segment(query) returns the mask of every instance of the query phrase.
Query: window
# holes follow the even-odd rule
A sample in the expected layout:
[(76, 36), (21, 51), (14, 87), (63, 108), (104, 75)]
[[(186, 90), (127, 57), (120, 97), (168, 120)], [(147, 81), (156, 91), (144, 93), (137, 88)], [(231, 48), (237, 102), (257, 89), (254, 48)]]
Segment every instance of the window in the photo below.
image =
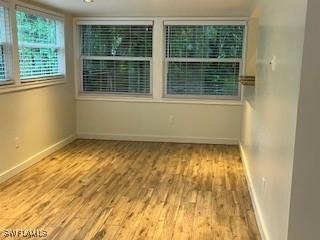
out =
[(133, 22), (127, 23), (111, 22), (99, 23), (91, 25), (89, 24), (80, 24), (81, 72), (82, 80), (81, 91), (87, 93), (104, 93), (113, 94), (136, 95), (150, 95), (152, 50), (152, 22), (148, 21), (146, 22), (142, 21), (140, 22)]
[(239, 77), (242, 67), (244, 34), (245, 26), (244, 24), (229, 25), (229, 23), (213, 24), (207, 22), (203, 24), (195, 22), (165, 22), (166, 38), (166, 74), (165, 95), (175, 97), (207, 98), (228, 99), (240, 99), (240, 90)]
[(10, 50), (10, 31), (8, 10), (7, 8), (0, 5), (0, 85), (5, 84), (12, 83), (11, 74), (10, 64), (11, 62), (10, 55), (11, 57)]
[(19, 51), (20, 75), (21, 82), (25, 82), (43, 79), (49, 79), (55, 77), (61, 77), (64, 73), (64, 44), (63, 21), (55, 17), (22, 8), (18, 8), (16, 13)]

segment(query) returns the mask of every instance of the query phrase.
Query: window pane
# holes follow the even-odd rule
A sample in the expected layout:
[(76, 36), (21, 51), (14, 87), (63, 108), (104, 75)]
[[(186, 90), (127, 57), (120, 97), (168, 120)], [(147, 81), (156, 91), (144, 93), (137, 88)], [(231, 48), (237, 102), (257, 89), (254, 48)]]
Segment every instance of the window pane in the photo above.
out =
[(82, 89), (83, 92), (109, 93), (128, 95), (150, 95), (150, 74), (152, 51), (152, 25), (80, 25), (81, 49), (81, 54), (83, 67), (82, 78), (83, 76)]
[(170, 62), (168, 66), (167, 89), (167, 94), (172, 95), (186, 95), (209, 96), (238, 96), (239, 92), (239, 77), (240, 63), (204, 62)]
[(20, 11), (16, 11), (18, 35), (19, 51), (20, 75), (22, 81), (27, 81), (34, 78), (44, 78), (63, 74), (63, 70), (61, 67), (63, 62), (62, 55), (62, 48), (61, 44), (64, 40), (62, 35), (59, 30), (59, 26), (62, 25), (59, 21), (41, 16), (34, 15), (28, 12)]
[(27, 79), (28, 78), (48, 76), (55, 75), (59, 73), (58, 58), (58, 50), (50, 48), (19, 48), (20, 68), (20, 72), (21, 78)]
[(57, 45), (57, 22), (54, 20), (42, 17), (43, 16), (35, 16), (25, 12), (19, 11), (16, 12), (18, 31), (18, 37), (19, 43), (33, 43), (50, 44)]
[(84, 60), (83, 65), (83, 91), (88, 92), (97, 92), (118, 93), (141, 94), (150, 94), (150, 61), (128, 61), (106, 60)]
[(242, 58), (243, 41), (244, 31), (244, 26), (208, 26), (205, 25), (201, 26), (166, 26), (166, 35), (167, 49), (166, 53), (167, 57), (176, 58)]
[(170, 96), (199, 97), (213, 97), (231, 99), (240, 98), (240, 90), (239, 77), (242, 64), (243, 46), (245, 27), (244, 25), (227, 25), (170, 25), (166, 26), (166, 55), (167, 59), (166, 94)]
[(152, 57), (152, 26), (129, 26), (117, 25), (113, 26), (109, 25), (82, 25), (81, 28), (82, 51), (82, 55), (87, 56), (115, 56), (138, 57)]

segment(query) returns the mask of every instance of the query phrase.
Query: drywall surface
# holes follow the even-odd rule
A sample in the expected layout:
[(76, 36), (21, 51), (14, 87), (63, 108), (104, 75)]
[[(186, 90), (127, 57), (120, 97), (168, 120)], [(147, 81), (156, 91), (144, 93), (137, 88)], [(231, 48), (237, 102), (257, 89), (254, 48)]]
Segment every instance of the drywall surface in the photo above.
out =
[(135, 136), (147, 139), (151, 137), (155, 137), (154, 139), (164, 140), (174, 138), (184, 138), (188, 140), (195, 138), (195, 142), (199, 139), (207, 139), (211, 142), (219, 142), (236, 144), (240, 138), (241, 114), (241, 106), (231, 106), (186, 104), (162, 103), (122, 102), (81, 100), (77, 102), (78, 134), (95, 135), (107, 135)]
[[(256, 87), (246, 87), (244, 95), (243, 118), (241, 145), (251, 181), (256, 205), (260, 213), (259, 220), (267, 239), (276, 240), (282, 240), (287, 239), (288, 229), (290, 200), (296, 126), (303, 48), (307, 0), (255, 0), (255, 10), (259, 9), (260, 14), (258, 33)], [(273, 72), (270, 63), (272, 57), (276, 55), (276, 67)]]
[(292, 187), (290, 213), (289, 235), (288, 240), (313, 240), (319, 238), (320, 214), (320, 189), (319, 185), (320, 181), (320, 143), (319, 139), (320, 133), (320, 113), (319, 109), (320, 97), (320, 83), (319, 74), (320, 66), (319, 62), (320, 48), (319, 44), (320, 40), (319, 24), (320, 18), (319, 12), (320, 4), (319, 0), (308, 0), (308, 7), (304, 51), (301, 80), (297, 127)]
[(33, 156), (53, 145), (75, 134), (75, 107), (74, 94), (73, 71), (73, 62), (72, 33), (72, 20), (71, 16), (66, 15), (65, 21), (66, 31), (66, 62), (67, 66), (66, 83), (16, 92), (4, 93), (0, 94), (0, 176), (9, 170), (24, 162)]
[(121, 16), (213, 16), (248, 16), (248, 14), (252, 0), (234, 0), (230, 1), (220, 0), (204, 0), (200, 1), (186, 0), (177, 0), (173, 1), (167, 0), (156, 1), (144, 0), (134, 0), (136, 1), (124, 0), (120, 1), (116, 0), (97, 0), (92, 3), (88, 4), (78, 0), (34, 0), (42, 3), (66, 10), (71, 13), (78, 16)]

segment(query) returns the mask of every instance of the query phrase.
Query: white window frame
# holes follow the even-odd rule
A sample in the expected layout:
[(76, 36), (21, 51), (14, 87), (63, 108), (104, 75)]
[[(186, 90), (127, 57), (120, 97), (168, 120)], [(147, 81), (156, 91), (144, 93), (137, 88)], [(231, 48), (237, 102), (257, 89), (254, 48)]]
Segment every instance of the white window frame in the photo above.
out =
[[(11, 44), (10, 51), (12, 60), (11, 61), (11, 84), (0, 85), (0, 94), (26, 90), (36, 88), (66, 83), (66, 65), (65, 42), (65, 18), (63, 14), (40, 7), (18, 0), (13, 0), (8, 2), (0, 0), (0, 3), (6, 4), (9, 11), (10, 26), (11, 38)], [(36, 13), (36, 15), (40, 15), (52, 18), (56, 18), (62, 22), (61, 31), (62, 36), (61, 41), (61, 48), (60, 54), (62, 57), (60, 68), (63, 69), (63, 74), (55, 76), (42, 78), (37, 78), (31, 79), (34, 81), (21, 81), (20, 77), (19, 54), (19, 48), (18, 44), (17, 31), (16, 12), (17, 8), (22, 8), (26, 9), (31, 12)]]
[[(165, 50), (165, 30), (164, 23), (167, 21), (186, 21), (198, 23), (199, 21), (203, 22), (206, 21), (211, 23), (214, 22), (224, 22), (229, 23), (234, 22), (240, 22), (245, 25), (247, 25), (248, 17), (141, 17), (77, 17), (73, 19), (74, 43), (74, 65), (75, 87), (75, 99), (79, 101), (91, 101), (126, 102), (162, 103), (179, 104), (214, 105), (238, 106), (242, 104), (243, 95), (243, 91), (241, 90), (241, 99), (228, 100), (224, 99), (192, 98), (168, 98), (164, 96), (165, 82)], [(152, 96), (141, 96), (137, 97), (133, 96), (125, 96), (105, 94), (81, 94), (80, 91), (81, 81), (80, 56), (80, 33), (78, 25), (78, 22), (95, 22), (99, 23), (102, 21), (153, 21), (153, 45), (152, 64), (150, 68), (152, 75), (150, 86), (152, 89)], [(241, 72), (245, 72), (246, 51), (247, 31), (247, 27), (245, 27), (244, 40), (244, 50)]]
[(22, 84), (29, 82), (39, 81), (43, 81), (53, 79), (60, 79), (64, 77), (65, 75), (65, 60), (64, 27), (64, 18), (41, 11), (30, 8), (23, 6), (17, 5), (16, 7), (16, 11), (20, 11), (36, 16), (40, 16), (48, 19), (55, 20), (57, 24), (57, 43), (56, 45), (52, 45), (32, 43), (18, 43), (18, 48), (22, 47), (37, 48), (41, 48), (48, 47), (56, 49), (58, 52), (58, 62), (59, 66), (58, 67), (59, 73), (51, 75), (43, 76), (32, 76), (24, 78), (20, 77), (20, 80)]
[[(176, 94), (167, 94), (168, 72), (168, 67), (170, 62), (192, 62), (223, 63), (239, 63), (240, 67), (239, 75), (243, 75), (245, 71), (246, 47), (247, 25), (247, 21), (221, 21), (217, 20), (213, 21), (205, 20), (206, 21), (197, 20), (199, 21), (177, 20), (172, 21), (164, 21), (164, 52), (165, 60), (164, 75), (163, 94), (163, 98), (172, 99), (179, 99), (210, 100), (241, 101), (242, 97), (242, 87), (239, 80), (239, 89), (238, 96), (229, 96), (207, 95), (198, 95), (186, 94), (182, 95)], [(244, 35), (242, 51), (242, 59), (234, 58), (235, 59), (229, 58), (224, 59), (214, 58), (173, 58), (167, 57), (166, 52), (167, 48), (166, 43), (166, 27), (169, 26), (213, 26), (215, 25), (220, 26), (222, 25), (231, 26), (235, 25), (244, 26)]]
[(11, 25), (12, 27), (10, 16), (10, 7), (8, 3), (1, 1), (0, 2), (0, 6), (5, 8), (7, 12), (7, 22), (4, 23), (4, 26), (0, 26), (0, 27), (5, 29), (6, 32), (5, 35), (6, 38), (2, 43), (0, 38), (0, 45), (3, 46), (4, 55), (5, 69), (5, 73), (6, 79), (2, 82), (0, 82), (0, 87), (6, 86), (14, 83), (12, 76), (12, 29)]
[[(80, 26), (83, 25), (141, 25), (149, 25), (153, 26), (153, 21), (144, 19), (113, 19), (83, 18), (79, 18), (75, 19), (74, 26), (75, 30), (74, 34), (75, 44), (74, 42), (75, 50), (75, 54), (79, 61), (75, 60), (75, 66), (80, 66), (75, 75), (79, 81), (76, 80), (76, 97), (81, 96), (101, 97), (112, 98), (133, 98), (148, 99), (152, 98), (153, 92), (153, 53), (151, 57), (132, 57), (110, 56), (81, 56), (81, 48), (80, 39), (81, 41), (80, 32)], [(127, 61), (149, 61), (150, 67), (150, 77), (149, 75), (150, 83), (150, 92), (145, 94), (124, 93), (120, 93), (104, 92), (99, 93), (83, 92), (83, 60), (104, 60)], [(154, 30), (152, 27), (152, 40), (154, 37)], [(152, 47), (153, 45), (153, 39), (152, 41)], [(152, 49), (153, 52), (153, 46)]]

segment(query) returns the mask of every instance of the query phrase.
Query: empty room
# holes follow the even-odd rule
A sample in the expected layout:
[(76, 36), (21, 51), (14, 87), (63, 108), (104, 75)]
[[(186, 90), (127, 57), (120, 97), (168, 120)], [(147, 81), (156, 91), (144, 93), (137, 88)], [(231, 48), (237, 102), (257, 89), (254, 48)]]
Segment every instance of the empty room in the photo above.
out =
[(319, 107), (320, 97), (320, 0), (47, 0), (0, 0), (0, 239), (111, 240), (183, 240), (319, 240), (320, 216), (320, 111)]

